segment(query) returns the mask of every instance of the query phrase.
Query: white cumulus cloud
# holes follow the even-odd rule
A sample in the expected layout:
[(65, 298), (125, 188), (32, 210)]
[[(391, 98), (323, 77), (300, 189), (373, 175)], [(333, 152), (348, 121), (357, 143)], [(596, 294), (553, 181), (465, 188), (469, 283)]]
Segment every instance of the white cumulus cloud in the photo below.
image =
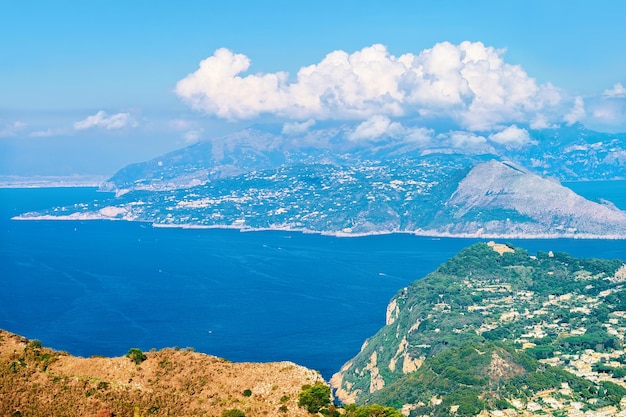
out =
[(471, 132), (461, 131), (452, 131), (443, 137), (447, 136), (451, 145), (455, 148), (469, 148), (482, 149), (483, 145), (487, 145), (487, 140), (484, 136), (475, 134)]
[(612, 89), (608, 89), (603, 92), (603, 96), (608, 97), (626, 97), (626, 90), (621, 83), (615, 83)]
[(386, 116), (380, 115), (376, 115), (359, 124), (348, 136), (348, 139), (353, 140), (371, 140), (383, 137), (396, 137), (402, 134), (404, 130), (401, 124), (397, 122), (393, 122)]
[(77, 130), (81, 130), (93, 128), (103, 128), (108, 130), (121, 129), (127, 127), (136, 127), (137, 123), (129, 113), (117, 113), (109, 116), (103, 111), (98, 111), (97, 113), (74, 123), (74, 128)]
[(288, 122), (283, 125), (282, 132), (283, 134), (292, 135), (301, 134), (306, 132), (315, 125), (315, 120), (311, 119), (301, 123), (295, 122)]
[(250, 62), (249, 58), (242, 54), (236, 54), (225, 48), (220, 48), (211, 56), (202, 61), (198, 70), (177, 83), (176, 93), (194, 108), (227, 119), (243, 119), (255, 117), (264, 112), (274, 113), (288, 104), (285, 90), (288, 77), (287, 73), (263, 74), (251, 75), (244, 77), (238, 76), (249, 68)]
[(267, 114), (294, 120), (322, 119), (347, 120), (368, 120), (376, 116), (412, 116), (453, 119), (463, 127), (473, 130), (484, 130), (505, 124), (529, 122), (536, 119), (538, 114), (559, 105), (562, 100), (559, 91), (549, 83), (540, 85), (519, 66), (506, 63), (503, 59), (504, 51), (489, 47), (479, 42), (463, 42), (458, 45), (442, 42), (417, 54), (408, 53), (398, 56), (391, 55), (384, 45), (377, 44), (352, 53), (338, 50), (328, 54), (321, 62), (301, 68), (292, 81), (286, 72), (246, 74), (251, 63), (248, 57), (223, 48), (201, 62), (199, 68), (177, 83), (175, 93), (195, 110), (231, 120), (255, 118)]
[(582, 97), (579, 96), (575, 98), (574, 104), (570, 111), (564, 116), (563, 120), (569, 125), (571, 125), (579, 121), (584, 118), (586, 114), (585, 109), (584, 101)]
[(434, 138), (434, 130), (415, 126), (407, 127), (398, 122), (392, 121), (389, 117), (382, 115), (375, 115), (357, 125), (347, 136), (350, 140), (356, 141), (361, 140), (375, 140), (387, 138), (392, 138), (405, 141), (416, 142), (426, 145)]
[(496, 133), (489, 135), (488, 139), (493, 142), (503, 145), (513, 147), (520, 147), (530, 142), (531, 139), (527, 130), (522, 128), (518, 128), (516, 125), (512, 125)]

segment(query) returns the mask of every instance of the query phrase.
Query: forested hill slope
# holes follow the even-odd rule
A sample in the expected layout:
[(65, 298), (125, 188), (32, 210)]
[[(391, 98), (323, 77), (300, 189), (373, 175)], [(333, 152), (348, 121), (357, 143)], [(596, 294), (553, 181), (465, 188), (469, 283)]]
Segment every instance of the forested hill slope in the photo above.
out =
[(344, 365), (331, 381), (339, 398), (346, 402), (368, 403), (375, 402), (401, 408), (412, 415), (475, 415), (482, 411), (497, 415), (500, 409), (514, 415), (561, 412), (565, 415), (580, 415), (580, 409), (593, 414), (597, 409), (615, 416), (624, 406), (626, 363), (623, 346), (626, 329), (626, 268), (621, 260), (581, 259), (562, 253), (540, 253), (533, 255), (520, 248), (490, 242), (476, 244), (462, 251), (424, 278), (399, 291), (389, 304), (385, 327), (365, 342), (360, 353)]

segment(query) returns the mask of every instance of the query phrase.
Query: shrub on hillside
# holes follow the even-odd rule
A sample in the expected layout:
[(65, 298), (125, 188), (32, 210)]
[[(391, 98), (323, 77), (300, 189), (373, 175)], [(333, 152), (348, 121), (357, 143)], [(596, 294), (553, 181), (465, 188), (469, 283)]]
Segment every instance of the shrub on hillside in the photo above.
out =
[(306, 409), (310, 413), (314, 414), (319, 412), (323, 408), (327, 407), (331, 404), (330, 395), (330, 387), (321, 383), (317, 383), (313, 385), (305, 385), (303, 386), (298, 398), (298, 406)]
[(221, 414), (221, 417), (245, 417), (245, 413), (242, 411), (238, 409), (226, 409), (228, 410), (224, 410)]
[(137, 366), (147, 359), (147, 357), (140, 348), (131, 348), (127, 354), (126, 356), (132, 360)]

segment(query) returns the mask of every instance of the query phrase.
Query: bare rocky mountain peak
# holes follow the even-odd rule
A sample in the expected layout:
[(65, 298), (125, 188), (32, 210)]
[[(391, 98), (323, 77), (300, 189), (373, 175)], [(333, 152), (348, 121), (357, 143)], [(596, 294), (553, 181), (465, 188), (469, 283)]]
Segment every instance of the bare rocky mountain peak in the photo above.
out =
[(528, 231), (533, 230), (537, 233), (555, 233), (559, 231), (595, 234), (611, 230), (604, 226), (611, 224), (615, 234), (621, 234), (626, 228), (626, 213), (610, 206), (589, 201), (557, 183), (505, 163), (493, 160), (475, 166), (460, 183), (447, 204), (454, 207), (454, 215), (458, 220), (469, 216), (478, 211), (488, 209), (512, 210), (528, 219), (525, 223)]

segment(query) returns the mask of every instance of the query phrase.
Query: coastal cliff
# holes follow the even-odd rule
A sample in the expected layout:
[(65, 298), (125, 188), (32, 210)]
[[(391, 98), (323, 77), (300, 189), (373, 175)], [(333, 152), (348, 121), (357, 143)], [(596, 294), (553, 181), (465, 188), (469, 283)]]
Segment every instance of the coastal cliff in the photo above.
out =
[(386, 312), (386, 325), (364, 343), (360, 352), (345, 364), (331, 380), (336, 396), (346, 403), (366, 404), (374, 402), (402, 409), (405, 415), (459, 415), (522, 416), (540, 414), (579, 416), (610, 416), (626, 414), (626, 356), (623, 345), (626, 333), (626, 267), (621, 260), (575, 258), (565, 253), (541, 252), (533, 255), (518, 247), (491, 242), (476, 244), (463, 250), (425, 277), (400, 290), (391, 301)]

